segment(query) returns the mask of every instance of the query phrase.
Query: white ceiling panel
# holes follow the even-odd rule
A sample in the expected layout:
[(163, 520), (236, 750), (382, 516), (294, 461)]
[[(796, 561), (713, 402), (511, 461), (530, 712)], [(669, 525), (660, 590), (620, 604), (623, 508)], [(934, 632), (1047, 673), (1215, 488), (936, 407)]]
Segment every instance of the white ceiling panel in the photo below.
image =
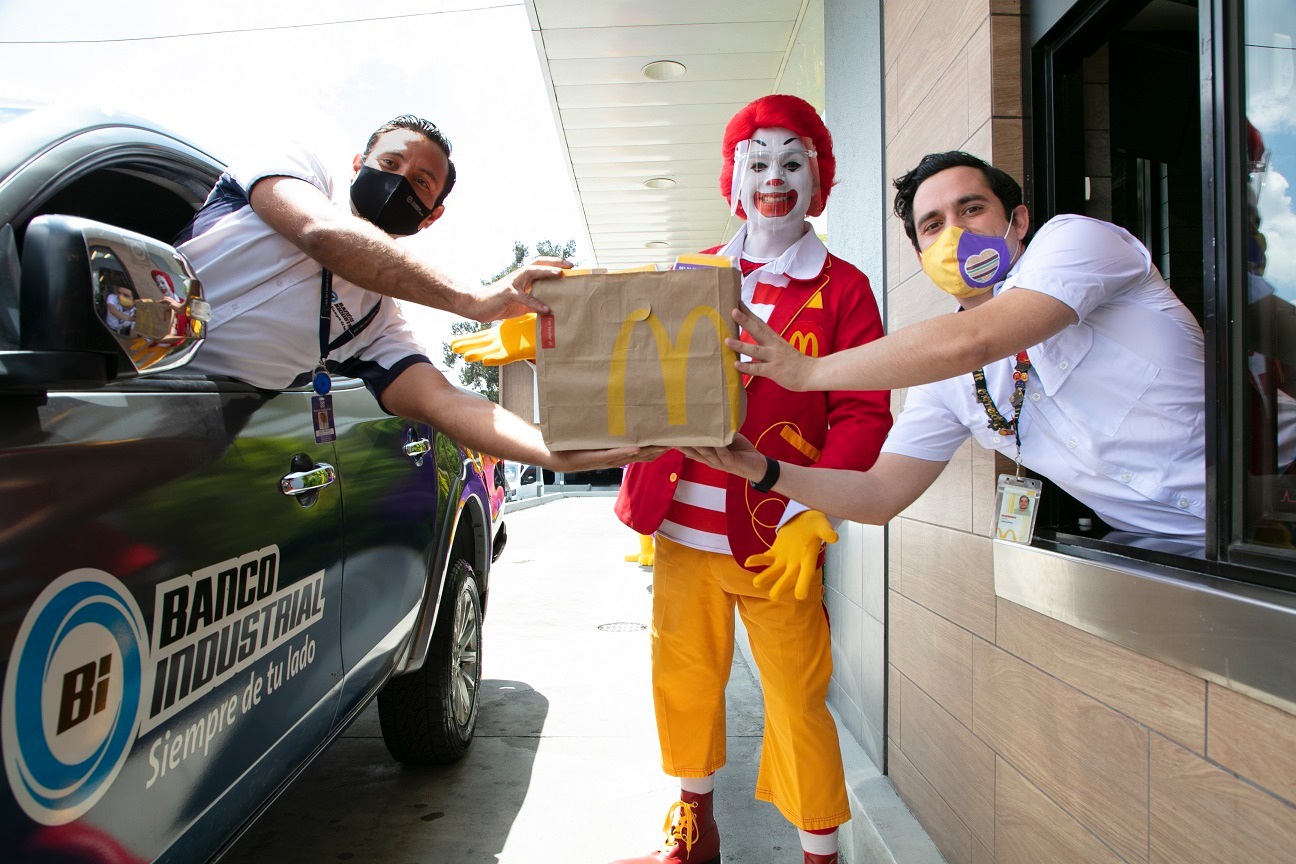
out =
[(687, 144), (644, 146), (569, 147), (569, 158), (573, 164), (596, 162), (612, 163), (619, 162), (648, 162), (669, 163), (678, 160), (699, 160), (714, 156), (719, 149), (719, 140), (713, 144)]
[(681, 105), (645, 106), (639, 105), (596, 108), (569, 108), (561, 111), (561, 120), (564, 131), (589, 128), (656, 126), (676, 124), (701, 125), (716, 122), (718, 117), (723, 124), (746, 103), (744, 102)]
[[(747, 102), (775, 91), (799, 56), (794, 49), (811, 0), (663, 0), (646, 4), (639, 0), (525, 0), (570, 178), (583, 212), (594, 266), (622, 267), (674, 261), (676, 255), (718, 245), (735, 223), (718, 187), (724, 124)], [(683, 76), (671, 81), (652, 81), (641, 73), (645, 65), (656, 60), (674, 60), (686, 67)], [(645, 188), (644, 180), (669, 176), (677, 185), (663, 191)], [(645, 248), (648, 242), (667, 242), (664, 249)]]
[(715, 198), (717, 193), (711, 189), (701, 188), (677, 187), (659, 190), (644, 188), (632, 193), (621, 191), (591, 191), (581, 190), (582, 200), (590, 204), (616, 202), (624, 200), (634, 204), (667, 204), (697, 201), (708, 202)]
[[(645, 174), (632, 177), (614, 178), (586, 178), (577, 180), (577, 188), (583, 194), (587, 192), (617, 192), (633, 199), (640, 192), (650, 189), (644, 183), (644, 179), (661, 175)], [(704, 190), (709, 194), (718, 194), (718, 185), (714, 178), (709, 175), (694, 175), (682, 177), (671, 171), (668, 176), (676, 180), (676, 185), (668, 189), (687, 189)]]
[[(680, 213), (683, 208), (670, 202), (633, 203), (623, 200), (613, 202), (589, 202), (583, 207), (588, 217), (628, 214), (641, 214), (646, 216), (659, 215), (672, 215)], [(686, 210), (697, 214), (697, 218), (727, 218), (729, 212), (725, 200), (717, 195), (717, 203), (689, 202)]]
[(719, 147), (713, 159), (697, 160), (674, 160), (669, 163), (669, 171), (663, 172), (662, 162), (581, 163), (574, 166), (577, 181), (593, 178), (620, 178), (669, 176), (674, 178), (702, 176), (712, 179), (718, 178), (722, 160), (718, 157)]
[(672, 25), (644, 25), (625, 27), (587, 27), (541, 31), (547, 58), (553, 60), (605, 57), (636, 57), (652, 55), (667, 59), (678, 55), (783, 52), (787, 50), (794, 19), (782, 21), (738, 21), (727, 23)]
[(724, 122), (705, 125), (679, 125), (644, 127), (608, 127), (597, 129), (572, 129), (567, 132), (568, 146), (575, 148), (582, 147), (627, 145), (632, 146), (653, 146), (669, 144), (708, 144), (723, 138)]
[(773, 82), (765, 79), (745, 79), (737, 80), (693, 82), (685, 81), (653, 82), (647, 81), (631, 84), (610, 84), (570, 85), (554, 88), (560, 110), (586, 108), (604, 108), (628, 106), (666, 106), (723, 102), (744, 104), (771, 91)]
[(535, 0), (534, 7), (540, 26), (549, 29), (656, 25), (666, 21), (681, 24), (720, 23), (734, 21), (765, 21), (788, 20), (797, 17), (802, 0), (665, 0), (648, 3), (637, 0)]
[[(706, 81), (757, 78), (774, 79), (784, 56), (781, 52), (760, 53), (733, 53), (702, 55), (673, 55), (669, 58), (684, 65), (687, 69), (686, 77), (692, 81)], [(593, 83), (607, 84), (618, 83), (642, 83), (645, 79), (642, 70), (645, 65), (662, 58), (659, 54), (632, 57), (588, 58), (550, 61), (550, 70), (553, 82), (557, 86)]]

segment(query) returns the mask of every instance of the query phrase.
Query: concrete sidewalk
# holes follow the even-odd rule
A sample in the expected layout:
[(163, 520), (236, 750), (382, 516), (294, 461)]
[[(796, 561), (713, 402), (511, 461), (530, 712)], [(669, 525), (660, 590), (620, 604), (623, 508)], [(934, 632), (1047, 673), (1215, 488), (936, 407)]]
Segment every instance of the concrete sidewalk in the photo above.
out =
[[(442, 769), (410, 769), (392, 762), (380, 738), (375, 708), (366, 712), (269, 811), (223, 860), (233, 862), (381, 861), (396, 864), (599, 864), (656, 849), (667, 808), (677, 797), (678, 783), (661, 772), (650, 693), (648, 632), (651, 574), (622, 559), (638, 547), (637, 536), (615, 521), (610, 497), (568, 498), (508, 515), (509, 544), (493, 571), (484, 635), (482, 697), (475, 742), (461, 763)], [(717, 808), (727, 864), (801, 864), (797, 833), (772, 806), (752, 799), (763, 722), (759, 689), (737, 651), (729, 688), (728, 764), (717, 776)]]

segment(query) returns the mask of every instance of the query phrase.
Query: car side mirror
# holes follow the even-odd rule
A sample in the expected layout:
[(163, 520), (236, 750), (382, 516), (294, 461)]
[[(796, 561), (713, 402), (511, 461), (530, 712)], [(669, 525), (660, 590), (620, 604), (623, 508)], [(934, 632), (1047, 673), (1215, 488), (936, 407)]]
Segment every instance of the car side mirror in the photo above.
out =
[(77, 217), (47, 214), (33, 219), (27, 226), (21, 264), (19, 351), (46, 358), (47, 372), (68, 384), (68, 372), (89, 365), (96, 354), (103, 364), (102, 381), (176, 369), (189, 361), (205, 337), (211, 314), (200, 284), (187, 260), (173, 247), (143, 235)]

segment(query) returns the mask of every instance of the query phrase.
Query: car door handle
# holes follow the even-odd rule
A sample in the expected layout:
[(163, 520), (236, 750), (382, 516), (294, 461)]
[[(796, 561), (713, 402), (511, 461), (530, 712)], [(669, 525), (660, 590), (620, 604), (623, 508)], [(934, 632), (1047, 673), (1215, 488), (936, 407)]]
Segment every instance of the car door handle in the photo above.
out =
[(282, 494), (290, 496), (298, 496), (317, 491), (335, 482), (338, 477), (335, 468), (331, 465), (321, 462), (308, 470), (289, 473), (280, 479), (280, 489)]
[(432, 450), (430, 440), (426, 438), (411, 438), (403, 446), (403, 451), (406, 456), (413, 460), (416, 466), (421, 467), (424, 457)]

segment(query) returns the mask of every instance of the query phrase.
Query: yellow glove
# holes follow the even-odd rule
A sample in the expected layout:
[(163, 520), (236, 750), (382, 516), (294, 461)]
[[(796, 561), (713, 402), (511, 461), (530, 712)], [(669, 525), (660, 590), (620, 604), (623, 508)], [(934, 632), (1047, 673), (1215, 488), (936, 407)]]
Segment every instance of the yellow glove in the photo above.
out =
[(457, 337), (450, 342), (452, 352), (462, 355), (468, 362), (479, 362), (489, 366), (497, 366), (520, 360), (534, 360), (536, 347), (536, 313), (503, 320), (494, 327), (474, 333)]
[(794, 595), (799, 601), (807, 598), (811, 583), (817, 572), (817, 560), (823, 544), (837, 542), (838, 536), (823, 513), (809, 509), (795, 516), (781, 527), (769, 552), (748, 557), (744, 566), (765, 568), (753, 578), (753, 586), (759, 589), (770, 583), (769, 598), (776, 601), (789, 586), (795, 586)]

